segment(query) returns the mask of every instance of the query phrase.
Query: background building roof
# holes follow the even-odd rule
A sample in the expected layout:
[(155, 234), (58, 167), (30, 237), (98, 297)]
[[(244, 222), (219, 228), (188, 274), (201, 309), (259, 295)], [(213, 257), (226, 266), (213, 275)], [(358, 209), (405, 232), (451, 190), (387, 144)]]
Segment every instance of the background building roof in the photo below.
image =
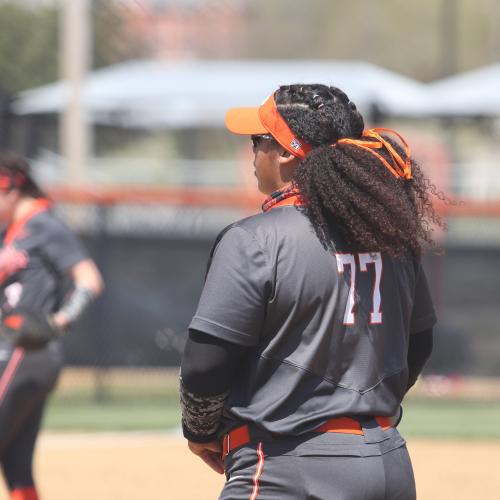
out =
[[(89, 73), (84, 90), (84, 99), (91, 121), (96, 123), (113, 124), (131, 127), (148, 127), (152, 128), (204, 126), (215, 127), (222, 126), (225, 112), (231, 106), (255, 105), (260, 103), (282, 83), (323, 83), (337, 86), (344, 90), (363, 112), (367, 112), (374, 104), (383, 112), (393, 115), (412, 116), (421, 114), (426, 102), (426, 90), (424, 84), (368, 63), (356, 61), (250, 60), (193, 60), (169, 62), (156, 60), (137, 60), (111, 66)], [(68, 100), (68, 88), (62, 81), (21, 93), (14, 104), (14, 111), (18, 114), (60, 113)]]
[(443, 79), (429, 85), (428, 90), (432, 101), (433, 111), (436, 115), (453, 116), (500, 116), (500, 63), (499, 63)]

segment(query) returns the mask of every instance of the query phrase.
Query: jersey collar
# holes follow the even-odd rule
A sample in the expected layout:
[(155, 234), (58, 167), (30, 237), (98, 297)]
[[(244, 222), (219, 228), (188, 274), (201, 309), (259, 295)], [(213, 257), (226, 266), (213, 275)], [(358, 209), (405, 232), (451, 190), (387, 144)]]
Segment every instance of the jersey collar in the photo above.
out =
[(264, 202), (262, 206), (263, 212), (268, 212), (269, 210), (283, 206), (303, 206), (304, 204), (303, 200), (297, 187), (292, 185), (293, 186), (288, 186), (271, 194)]

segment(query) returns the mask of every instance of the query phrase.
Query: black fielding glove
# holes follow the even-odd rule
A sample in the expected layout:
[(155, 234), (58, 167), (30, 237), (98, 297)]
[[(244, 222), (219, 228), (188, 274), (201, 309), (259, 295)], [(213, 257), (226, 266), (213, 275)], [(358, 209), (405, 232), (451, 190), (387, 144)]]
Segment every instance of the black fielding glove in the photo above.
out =
[(44, 315), (21, 307), (18, 307), (2, 317), (2, 335), (15, 346), (23, 348), (27, 350), (34, 350), (44, 348), (49, 341), (62, 335), (63, 331), (56, 326)]

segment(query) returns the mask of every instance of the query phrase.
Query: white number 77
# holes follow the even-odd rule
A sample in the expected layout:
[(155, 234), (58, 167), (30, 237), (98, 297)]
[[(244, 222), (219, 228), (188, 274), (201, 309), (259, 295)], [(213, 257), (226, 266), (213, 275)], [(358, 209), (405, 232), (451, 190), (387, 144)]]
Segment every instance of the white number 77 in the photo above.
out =
[[(373, 264), (375, 268), (375, 280), (372, 297), (373, 301), (373, 308), (370, 317), (370, 324), (382, 324), (381, 299), (380, 286), (383, 267), (382, 262), (382, 258), (380, 252), (374, 253), (357, 253), (361, 272), (367, 271), (368, 264)], [(356, 285), (356, 260), (354, 254), (335, 254), (337, 263), (337, 271), (342, 274), (346, 265), (350, 266), (351, 278), (349, 292), (344, 317), (344, 324), (352, 326), (355, 322), (355, 316), (354, 312)]]

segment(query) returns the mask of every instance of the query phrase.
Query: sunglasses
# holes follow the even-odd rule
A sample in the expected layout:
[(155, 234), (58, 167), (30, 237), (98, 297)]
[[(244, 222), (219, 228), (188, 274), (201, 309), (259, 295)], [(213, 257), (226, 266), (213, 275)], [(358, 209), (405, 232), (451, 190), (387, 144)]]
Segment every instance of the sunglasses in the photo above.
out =
[(271, 141), (275, 141), (274, 137), (272, 135), (268, 134), (263, 134), (259, 135), (252, 135), (251, 138), (253, 148), (257, 148), (262, 141), (264, 140)]

